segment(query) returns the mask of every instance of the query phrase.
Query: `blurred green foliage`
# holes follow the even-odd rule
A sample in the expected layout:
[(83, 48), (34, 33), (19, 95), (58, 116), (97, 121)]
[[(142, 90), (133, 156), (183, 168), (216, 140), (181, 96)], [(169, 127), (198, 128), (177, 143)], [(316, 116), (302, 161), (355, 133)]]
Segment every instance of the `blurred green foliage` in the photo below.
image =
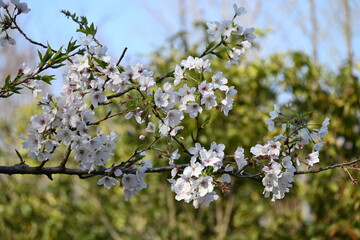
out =
[[(194, 209), (192, 205), (176, 201), (168, 183), (169, 173), (149, 174), (146, 178), (149, 187), (126, 203), (120, 187), (108, 190), (96, 185), (97, 178), (84, 180), (71, 176), (54, 176), (54, 182), (43, 176), (0, 176), (0, 239), (204, 239), (360, 239), (360, 201), (359, 186), (352, 184), (347, 174), (341, 168), (316, 174), (296, 176), (295, 185), (283, 200), (272, 202), (262, 196), (263, 187), (261, 183), (245, 179), (235, 179), (230, 193), (221, 195), (221, 199), (206, 207)], [(213, 141), (226, 145), (226, 153), (230, 154), (240, 145), (247, 150), (258, 142), (270, 139), (265, 122), (276, 101), (284, 101), (284, 93), (291, 97), (292, 107), (298, 111), (310, 111), (314, 123), (320, 123), (327, 117), (332, 118), (326, 143), (322, 153), (320, 167), (354, 159), (360, 157), (359, 118), (359, 82), (357, 73), (360, 69), (351, 69), (347, 63), (335, 70), (330, 70), (313, 62), (310, 56), (300, 52), (291, 52), (272, 56), (258, 60), (245, 60), (241, 66), (225, 69), (221, 60), (213, 60), (212, 66), (222, 71), (238, 91), (233, 108), (228, 117), (217, 111), (206, 112), (212, 117), (209, 125), (201, 133), (200, 142), (207, 147)], [(25, 134), (30, 116), (40, 109), (32, 104), (16, 111), (13, 122), (0, 122), (2, 136), (0, 154), (1, 165), (14, 164), (17, 158), (12, 148), (20, 149), (19, 134)], [(151, 54), (151, 66), (164, 75), (173, 70), (176, 63), (190, 55), (196, 55), (203, 50), (203, 44), (188, 45), (182, 33), (170, 40), (170, 46)], [(136, 149), (139, 135), (145, 133), (132, 121), (114, 119), (101, 125), (105, 132), (115, 128), (119, 136), (114, 161), (128, 158)], [(190, 133), (195, 130), (195, 120), (191, 119), (185, 122), (184, 141), (187, 147), (192, 146)], [(154, 157), (154, 165), (159, 161), (168, 162)], [(359, 177), (359, 173), (352, 171), (353, 177)], [(118, 106), (112, 108), (116, 113)]]

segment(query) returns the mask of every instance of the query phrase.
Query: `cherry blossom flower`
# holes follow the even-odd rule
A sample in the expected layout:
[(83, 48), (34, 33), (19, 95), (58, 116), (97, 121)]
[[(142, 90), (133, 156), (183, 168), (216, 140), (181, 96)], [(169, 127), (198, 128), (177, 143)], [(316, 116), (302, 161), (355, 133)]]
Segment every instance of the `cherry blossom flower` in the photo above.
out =
[(307, 162), (310, 167), (312, 167), (314, 164), (319, 162), (319, 152), (317, 151), (315, 152), (314, 152), (310, 154), (306, 157)]
[(198, 116), (198, 114), (201, 114), (203, 110), (201, 106), (197, 103), (188, 103), (185, 112), (188, 113), (191, 118), (194, 118)]
[(118, 182), (118, 180), (112, 177), (107, 176), (103, 176), (105, 177), (100, 178), (97, 183), (99, 185), (104, 185), (104, 188), (109, 189), (114, 185), (116, 185)]
[(244, 7), (237, 7), (237, 4), (233, 4), (233, 8), (236, 15), (238, 16), (243, 15), (247, 12)]
[(234, 153), (234, 158), (238, 167), (239, 170), (241, 170), (248, 164), (246, 159), (244, 155), (244, 149), (241, 147), (237, 147), (236, 151)]
[(150, 132), (154, 133), (155, 131), (155, 127), (154, 123), (150, 122), (149, 122), (145, 130), (146, 132)]

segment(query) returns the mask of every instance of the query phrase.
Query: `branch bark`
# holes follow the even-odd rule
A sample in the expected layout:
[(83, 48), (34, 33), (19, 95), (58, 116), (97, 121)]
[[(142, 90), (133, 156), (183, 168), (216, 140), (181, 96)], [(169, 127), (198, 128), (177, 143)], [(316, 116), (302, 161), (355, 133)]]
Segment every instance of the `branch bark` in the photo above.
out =
[[(67, 168), (61, 164), (61, 165), (54, 167), (32, 167), (22, 163), (11, 166), (0, 166), (0, 174), (5, 174), (9, 175), (18, 174), (46, 175), (52, 180), (52, 174), (72, 175), (76, 175), (83, 179), (91, 177), (96, 176), (106, 175), (105, 168), (94, 169), (94, 170), (90, 172), (84, 169), (71, 168)], [(360, 161), (360, 158), (349, 162), (341, 163), (318, 169), (314, 170), (304, 171), (299, 171), (295, 172), (295, 175), (306, 174), (318, 173), (324, 171), (336, 168), (348, 166), (355, 164)], [(221, 174), (225, 173), (229, 174), (234, 177), (239, 178), (250, 178), (257, 181), (262, 181), (261, 172), (254, 174), (244, 171), (240, 172), (236, 169), (230, 172), (220, 171), (214, 174)], [(157, 167), (148, 169), (146, 172), (149, 173), (153, 173), (166, 172), (170, 171), (174, 168), (184, 169), (186, 167), (190, 164), (178, 164), (180, 165)], [(123, 173), (136, 173), (136, 169), (132, 168), (120, 168)]]

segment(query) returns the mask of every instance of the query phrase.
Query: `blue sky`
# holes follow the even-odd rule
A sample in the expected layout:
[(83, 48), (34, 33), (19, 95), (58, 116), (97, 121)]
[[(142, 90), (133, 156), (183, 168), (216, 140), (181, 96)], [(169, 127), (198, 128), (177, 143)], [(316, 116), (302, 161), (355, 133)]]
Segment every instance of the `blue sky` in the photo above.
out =
[[(135, 0), (131, 1), (119, 0), (96, 1), (92, 0), (66, 0), (50, 1), (26, 0), (32, 11), (25, 15), (20, 16), (20, 24), (32, 39), (45, 43), (49, 42), (51, 46), (58, 47), (68, 42), (71, 37), (79, 38), (80, 34), (76, 32), (76, 24), (64, 17), (60, 10), (65, 9), (78, 14), (87, 16), (89, 21), (98, 26), (98, 37), (109, 49), (109, 54), (117, 59), (121, 54), (125, 46), (129, 48), (124, 63), (134, 64), (139, 61), (146, 61), (145, 55), (149, 52), (166, 43), (166, 38), (183, 29), (191, 30), (191, 21), (200, 19), (212, 21), (225, 19), (233, 14), (232, 6), (234, 2), (247, 8), (248, 13), (240, 19), (240, 25), (247, 27), (255, 26), (260, 29), (265, 29), (269, 31), (268, 36), (257, 40), (262, 48), (256, 57), (262, 57), (275, 52), (283, 52), (289, 50), (301, 50), (311, 53), (309, 10), (308, 1), (303, 0), (293, 1), (272, 0), (252, 1), (210, 0)], [(342, 64), (346, 57), (345, 42), (342, 36), (341, 19), (338, 6), (330, 5), (328, 1), (316, 0), (319, 28), (319, 55), (319, 61), (331, 66)], [(354, 33), (353, 44), (355, 51), (355, 59), (359, 58), (358, 53), (360, 44), (358, 30), (359, 21), (354, 20)], [(180, 17), (181, 7), (184, 9), (185, 15), (183, 22)], [(359, 6), (359, 0), (353, 1), (353, 9)]]

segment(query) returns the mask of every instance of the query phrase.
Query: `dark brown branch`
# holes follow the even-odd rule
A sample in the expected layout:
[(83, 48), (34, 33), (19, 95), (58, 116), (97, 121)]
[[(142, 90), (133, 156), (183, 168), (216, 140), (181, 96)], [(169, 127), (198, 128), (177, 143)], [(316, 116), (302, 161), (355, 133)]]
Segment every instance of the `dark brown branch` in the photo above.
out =
[(136, 89), (135, 87), (131, 87), (127, 89), (122, 92), (120, 92), (116, 94), (108, 96), (107, 97), (108, 101), (109, 100), (113, 98), (119, 97), (123, 95), (132, 90)]
[(65, 168), (66, 164), (71, 152), (71, 146), (70, 144), (66, 151), (63, 159), (61, 163), (60, 162), (60, 167)]
[(303, 171), (299, 171), (295, 172), (295, 175), (301, 174), (305, 174), (316, 173), (324, 171), (331, 169), (337, 168), (339, 167), (343, 167), (355, 164), (360, 161), (360, 158), (349, 162), (341, 163), (333, 165), (327, 167), (321, 168), (315, 170)]
[[(31, 167), (25, 164), (17, 164), (13, 166), (0, 166), (0, 174), (6, 174), (10, 175), (17, 174), (46, 175), (52, 180), (52, 175), (55, 174), (72, 175), (76, 175), (83, 179), (90, 178), (90, 177), (106, 175), (107, 173), (105, 172), (106, 168), (101, 168), (93, 170), (90, 174), (88, 170), (79, 169), (67, 168), (61, 166), (53, 167), (45, 167), (41, 168), (37, 167)], [(148, 169), (146, 172), (149, 173), (155, 173), (166, 172), (170, 171), (175, 168), (182, 169), (190, 165), (188, 164), (178, 164), (180, 165), (157, 167)], [(219, 172), (215, 174), (227, 173), (237, 178), (251, 178), (258, 181), (262, 181), (258, 174), (254, 175), (244, 171), (240, 174), (235, 170), (232, 172)], [(137, 169), (131, 168), (120, 168), (123, 173), (136, 173)]]
[(128, 111), (123, 111), (121, 112), (107, 116), (104, 118), (98, 121), (91, 123), (88, 124), (88, 126), (94, 125), (98, 125), (102, 122), (107, 120), (108, 119), (118, 116)]
[(118, 61), (117, 60), (116, 66), (120, 66), (119, 65), (124, 57), (126, 52), (128, 48), (126, 47), (125, 47)]

